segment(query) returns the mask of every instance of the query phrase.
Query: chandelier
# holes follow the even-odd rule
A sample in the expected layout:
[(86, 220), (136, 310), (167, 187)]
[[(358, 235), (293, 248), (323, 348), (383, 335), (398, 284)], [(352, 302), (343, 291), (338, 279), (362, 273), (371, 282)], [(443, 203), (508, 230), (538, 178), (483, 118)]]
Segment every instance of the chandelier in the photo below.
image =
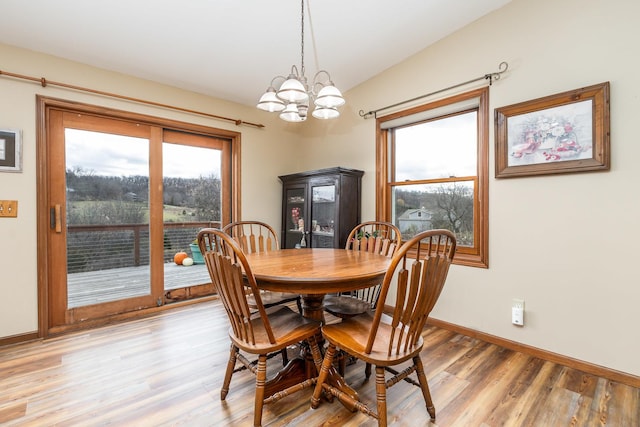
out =
[[(274, 77), (266, 91), (261, 97), (256, 108), (270, 112), (279, 112), (281, 119), (290, 122), (301, 122), (306, 120), (310, 104), (313, 103), (314, 107), (312, 114), (317, 119), (331, 119), (339, 117), (340, 113), (337, 108), (346, 103), (341, 93), (334, 85), (328, 72), (324, 70), (319, 71), (314, 75), (313, 81), (309, 84), (305, 75), (304, 56), (304, 0), (301, 0), (301, 65), (299, 70), (294, 64), (288, 77), (280, 76)], [(278, 90), (274, 86), (279, 79), (283, 81)]]

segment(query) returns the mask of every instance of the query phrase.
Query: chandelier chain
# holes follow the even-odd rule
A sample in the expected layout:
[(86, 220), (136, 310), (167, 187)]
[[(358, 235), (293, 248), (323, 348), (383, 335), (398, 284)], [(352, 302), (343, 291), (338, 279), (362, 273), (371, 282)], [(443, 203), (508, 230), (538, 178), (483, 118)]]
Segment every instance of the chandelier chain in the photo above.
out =
[(303, 77), (305, 75), (304, 56), (304, 0), (301, 0), (301, 70), (300, 72)]

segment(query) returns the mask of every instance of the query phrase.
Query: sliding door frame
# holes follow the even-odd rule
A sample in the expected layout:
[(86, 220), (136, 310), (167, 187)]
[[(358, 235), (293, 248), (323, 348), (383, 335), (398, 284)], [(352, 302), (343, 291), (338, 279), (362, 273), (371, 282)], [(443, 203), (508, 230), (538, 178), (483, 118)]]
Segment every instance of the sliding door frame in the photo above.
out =
[[(227, 148), (231, 150), (230, 165), (222, 165), (231, 169), (229, 174), (231, 181), (230, 189), (222, 192), (222, 207), (227, 206), (231, 209), (222, 209), (222, 225), (239, 219), (241, 195), (240, 168), (241, 134), (237, 132), (140, 114), (88, 104), (36, 95), (36, 122), (37, 206), (37, 263), (38, 317), (38, 337), (44, 338), (50, 335), (51, 329), (49, 306), (50, 272), (49, 258), (50, 198), (50, 188), (47, 179), (50, 173), (48, 160), (50, 155), (49, 150), (51, 136), (48, 131), (52, 111), (89, 115), (139, 124), (149, 125), (161, 133), (165, 131), (173, 131), (224, 139), (230, 141)], [(86, 327), (84, 323), (55, 328), (55, 333)], [(114, 318), (104, 318), (90, 324), (94, 325), (110, 322)], [(124, 317), (131, 317), (145, 313), (148, 309), (132, 313), (126, 313)], [(159, 243), (151, 241), (152, 246)]]

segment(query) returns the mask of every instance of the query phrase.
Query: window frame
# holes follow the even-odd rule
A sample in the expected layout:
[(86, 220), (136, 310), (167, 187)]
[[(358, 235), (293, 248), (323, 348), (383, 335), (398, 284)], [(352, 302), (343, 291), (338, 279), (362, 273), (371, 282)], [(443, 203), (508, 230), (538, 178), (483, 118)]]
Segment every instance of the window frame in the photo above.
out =
[[(451, 107), (477, 98), (479, 106), (472, 108), (478, 112), (477, 120), (478, 124), (477, 163), (476, 181), (474, 187), (474, 247), (459, 246), (454, 257), (454, 264), (484, 268), (488, 268), (488, 218), (489, 208), (488, 204), (489, 176), (489, 87), (484, 87), (410, 108), (381, 117), (376, 118), (376, 216), (378, 220), (392, 222), (392, 194), (395, 183), (389, 179), (395, 174), (393, 161), (394, 157), (392, 136), (394, 127), (387, 129), (383, 128), (392, 120), (396, 120), (432, 110)], [(449, 116), (453, 113), (458, 113), (471, 110), (467, 107), (436, 115), (435, 118)], [(423, 118), (406, 124), (424, 122)], [(423, 182), (417, 180), (411, 182), (418, 184)], [(463, 181), (468, 181), (468, 177), (464, 177)], [(438, 182), (432, 179), (429, 183)], [(455, 181), (447, 179), (446, 182)]]

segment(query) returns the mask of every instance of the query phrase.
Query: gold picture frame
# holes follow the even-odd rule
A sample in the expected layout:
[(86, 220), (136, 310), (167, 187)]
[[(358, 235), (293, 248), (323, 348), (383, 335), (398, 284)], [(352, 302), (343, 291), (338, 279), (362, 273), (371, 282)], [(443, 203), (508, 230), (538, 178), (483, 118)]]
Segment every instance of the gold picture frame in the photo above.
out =
[(504, 178), (606, 170), (610, 170), (610, 114), (609, 81), (598, 84), (495, 109), (496, 164), (495, 169), (495, 178)]

